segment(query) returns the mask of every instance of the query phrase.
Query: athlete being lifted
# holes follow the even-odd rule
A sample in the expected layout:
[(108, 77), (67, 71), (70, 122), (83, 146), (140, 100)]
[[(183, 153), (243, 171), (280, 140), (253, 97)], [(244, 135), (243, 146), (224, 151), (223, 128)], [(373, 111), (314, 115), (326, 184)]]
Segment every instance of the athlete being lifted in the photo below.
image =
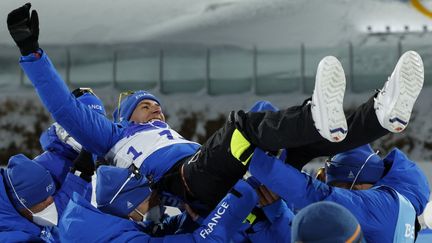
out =
[(318, 66), (312, 99), (300, 106), (294, 106), (278, 111), (256, 112), (232, 112), (223, 127), (217, 131), (202, 145), (185, 139), (170, 127), (165, 121), (160, 102), (155, 96), (145, 91), (138, 91), (128, 96), (114, 113), (119, 122), (115, 123), (104, 117), (96, 114), (74, 98), (52, 64), (45, 52), (39, 48), (38, 39), (39, 31), (38, 16), (35, 10), (29, 15), (30, 3), (10, 12), (7, 20), (10, 33), (22, 53), (20, 64), (31, 81), (45, 106), (59, 124), (82, 145), (93, 153), (107, 158), (113, 165), (131, 169), (131, 175), (143, 175), (148, 178), (150, 185), (162, 191), (179, 197), (190, 204), (195, 211), (201, 214), (207, 214), (226, 195), (229, 190), (247, 171), (250, 158), (255, 146), (267, 151), (287, 150), (286, 162), (297, 168), (302, 168), (310, 159), (320, 156), (328, 156), (357, 147), (375, 140), (391, 132), (401, 132), (407, 125), (415, 102), (423, 85), (423, 64), (421, 58), (416, 52), (410, 51), (402, 55), (384, 88), (359, 107), (346, 120), (343, 109), (343, 100), (345, 88), (345, 74), (339, 61), (333, 56), (325, 57)]

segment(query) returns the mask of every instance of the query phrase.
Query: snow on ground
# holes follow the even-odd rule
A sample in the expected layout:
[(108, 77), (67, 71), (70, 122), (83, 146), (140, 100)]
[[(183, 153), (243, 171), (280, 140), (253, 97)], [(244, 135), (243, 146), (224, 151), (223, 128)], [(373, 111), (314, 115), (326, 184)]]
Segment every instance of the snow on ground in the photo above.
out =
[[(269, 47), (278, 47), (296, 45), (303, 42), (312, 45), (328, 45), (363, 38), (368, 26), (372, 26), (374, 31), (384, 31), (386, 26), (390, 26), (392, 31), (401, 31), (406, 24), (412, 30), (421, 30), (424, 24), (432, 28), (430, 19), (417, 12), (407, 1), (391, 0), (281, 0), (161, 0), (131, 0), (127, 1), (105, 0), (94, 0), (90, 2), (85, 0), (41, 0), (32, 2), (39, 13), (41, 22), (41, 43), (52, 44), (115, 43), (144, 41), (219, 44), (254, 45)], [(2, 0), (0, 4), (0, 14), (3, 22), (0, 31), (0, 44), (12, 44), (5, 27), (6, 13), (29, 0)]]
[[(255, 102), (259, 100), (266, 100), (270, 101), (275, 105), (280, 108), (288, 107), (294, 105), (299, 105), (310, 96), (299, 92), (293, 92), (285, 94), (277, 94), (261, 96), (249, 92), (240, 94), (236, 94), (217, 96), (209, 96), (205, 92), (172, 94), (168, 95), (159, 93), (157, 90), (149, 90), (162, 100), (162, 106), (168, 117), (168, 122), (174, 129), (178, 129), (182, 123), (183, 119), (194, 113), (204, 114), (205, 116), (198, 119), (199, 120), (197, 132), (204, 131), (203, 125), (205, 121), (216, 119), (221, 116), (226, 116), (230, 111), (242, 109), (247, 110)], [(410, 124), (403, 133), (394, 135), (393, 139), (401, 138), (404, 136), (409, 136), (415, 138), (416, 143), (412, 151), (408, 151), (411, 158), (417, 160), (432, 160), (432, 150), (424, 148), (424, 142), (432, 143), (432, 115), (429, 111), (432, 106), (432, 87), (425, 87), (422, 91), (415, 107)], [(10, 87), (0, 94), (0, 101), (11, 98), (15, 101), (20, 102), (24, 105), (29, 101), (35, 104), (41, 104), (32, 87), (18, 88), (14, 87)], [(99, 88), (94, 88), (95, 92), (100, 96), (107, 108), (107, 112), (112, 112), (117, 103), (118, 95), (119, 91), (109, 86)], [(374, 93), (372, 91), (358, 94), (346, 93), (344, 103), (346, 109), (352, 109), (364, 102)], [(10, 121), (18, 118), (14, 116), (4, 118)], [(30, 119), (25, 121), (30, 123)]]

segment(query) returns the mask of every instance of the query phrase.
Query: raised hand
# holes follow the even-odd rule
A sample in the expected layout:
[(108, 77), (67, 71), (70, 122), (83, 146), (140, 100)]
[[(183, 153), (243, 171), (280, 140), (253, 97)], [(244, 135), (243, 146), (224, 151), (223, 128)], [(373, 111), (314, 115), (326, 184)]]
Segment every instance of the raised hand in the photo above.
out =
[(24, 5), (14, 10), (9, 13), (7, 19), (7, 23), (10, 34), (19, 48), (22, 55), (26, 56), (37, 51), (39, 48), (38, 40), (39, 32), (39, 24), (38, 15), (35, 9), (31, 12), (31, 17), (29, 12), (31, 7), (31, 3), (27, 3)]

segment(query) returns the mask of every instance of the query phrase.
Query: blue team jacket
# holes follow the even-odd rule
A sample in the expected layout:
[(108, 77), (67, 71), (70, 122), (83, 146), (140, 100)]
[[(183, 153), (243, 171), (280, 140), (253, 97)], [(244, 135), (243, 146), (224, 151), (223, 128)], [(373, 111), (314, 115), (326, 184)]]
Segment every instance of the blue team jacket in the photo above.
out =
[(40, 143), (44, 151), (45, 152), (33, 159), (36, 162), (40, 164), (46, 168), (50, 173), (55, 181), (57, 186), (61, 185), (65, 179), (72, 165), (72, 161), (78, 156), (78, 153), (69, 145), (62, 142), (58, 137), (55, 131), (55, 128), (53, 124), (45, 131), (44, 131), (40, 137)]
[[(289, 243), (291, 239), (291, 222), (294, 216), (291, 210), (289, 209), (284, 201), (280, 199), (272, 204), (262, 208), (266, 217), (267, 218), (252, 225), (248, 222), (244, 222), (237, 233), (229, 240), (233, 243), (248, 242), (285, 242)], [(162, 229), (155, 232), (158, 237), (170, 234), (174, 234), (191, 233), (197, 229), (200, 225), (191, 219), (188, 214), (184, 212), (184, 213), (164, 219), (162, 223)], [(148, 232), (147, 229), (143, 232)]]
[(25, 218), (20, 215), (13, 206), (8, 197), (3, 179), (4, 171), (2, 168), (0, 171), (0, 242), (44, 242), (40, 237), (42, 229)]
[[(5, 185), (3, 180), (5, 171), (1, 168), (0, 175), (0, 242), (27, 242), (31, 241), (50, 242), (59, 242), (59, 237), (57, 227), (40, 227), (20, 215), (14, 208), (7, 195)], [(62, 187), (53, 195), (59, 218), (60, 218), (68, 202), (74, 192), (85, 195), (88, 183), (73, 174), (69, 173), (66, 177)]]
[[(66, 179), (73, 164), (73, 160), (78, 156), (78, 153), (69, 145), (61, 141), (58, 137), (55, 131), (54, 125), (52, 125), (45, 131), (44, 131), (40, 137), (40, 143), (45, 152), (41, 154), (33, 159), (36, 162), (40, 164), (49, 171), (54, 180), (56, 184), (57, 188), (61, 188)], [(74, 187), (70, 185), (67, 187), (71, 187), (72, 191), (77, 190), (78, 193), (82, 193), (83, 191), (81, 187), (84, 181), (75, 177), (68, 179), (73, 181), (79, 185), (78, 187)], [(92, 186), (91, 183), (86, 183), (86, 193), (85, 197), (89, 202), (91, 199)], [(61, 204), (67, 205), (67, 201)]]
[(230, 241), (236, 243), (247, 242), (257, 243), (264, 242), (284, 242), (288, 243), (291, 242), (291, 222), (294, 216), (294, 215), (283, 200), (281, 199), (271, 204), (263, 207), (263, 211), (266, 217), (266, 219), (256, 223), (251, 226), (247, 223), (244, 223), (242, 230), (235, 235)]
[[(47, 109), (58, 123), (78, 142), (89, 151), (101, 157), (105, 156), (120, 140), (128, 138), (138, 133), (145, 131), (147, 132), (157, 127), (150, 123), (136, 124), (127, 122), (115, 123), (95, 112), (91, 110), (71, 95), (66, 85), (57, 72), (46, 54), (41, 50), (42, 55), (39, 60), (32, 55), (21, 57), (20, 64), (27, 75), (32, 82), (39, 96)], [(153, 152), (145, 159), (145, 162), (140, 169), (143, 174), (155, 178), (155, 182), (178, 161), (183, 158), (194, 154), (200, 146), (182, 138), (176, 138), (185, 142), (173, 144), (159, 148), (152, 148)], [(136, 150), (144, 148), (129, 148), (134, 150), (129, 151), (122, 157), (135, 162), (135, 158), (142, 154)], [(141, 141), (140, 146), (152, 147), (154, 141)], [(163, 122), (158, 122), (158, 125), (168, 126)], [(161, 134), (160, 136), (164, 135), (171, 139), (167, 134)]]
[[(62, 242), (177, 242), (228, 242), (231, 237), (239, 228), (246, 217), (259, 200), (255, 191), (247, 182), (240, 181), (233, 187), (237, 191), (236, 195), (229, 193), (208, 216), (203, 222), (200, 227), (190, 234), (182, 234), (153, 238), (142, 232), (133, 221), (102, 213), (88, 202), (75, 194), (73, 198), (68, 205), (60, 221), (59, 230)], [(239, 198), (238, 193), (241, 195)]]
[(262, 150), (256, 149), (252, 158), (250, 166), (251, 173), (260, 181), (273, 191), (286, 200), (287, 204), (296, 208), (300, 209), (312, 203), (324, 200), (332, 201), (341, 204), (351, 211), (358, 220), (362, 228), (365, 238), (367, 242), (393, 242), (394, 235), (399, 212), (399, 199), (396, 191), (407, 198), (414, 208), (418, 216), (422, 213), (430, 195), (429, 187), (427, 179), (422, 171), (415, 163), (411, 161), (400, 150), (395, 149), (388, 154), (384, 159), (385, 164), (389, 167), (389, 171), (385, 174), (381, 180), (376, 183), (375, 189), (363, 190), (348, 190), (329, 186), (305, 174), (275, 158), (267, 156)]
[[(249, 223), (244, 223), (243, 229), (235, 235), (231, 241), (236, 243), (245, 242), (285, 242), (289, 243), (291, 240), (291, 222), (294, 216), (293, 213), (282, 199), (281, 199), (273, 203), (262, 208), (265, 215), (266, 219), (256, 223), (251, 226)], [(257, 101), (250, 109), (249, 111), (256, 112), (276, 111), (280, 110), (268, 101)], [(284, 160), (286, 153), (284, 149), (279, 159)]]

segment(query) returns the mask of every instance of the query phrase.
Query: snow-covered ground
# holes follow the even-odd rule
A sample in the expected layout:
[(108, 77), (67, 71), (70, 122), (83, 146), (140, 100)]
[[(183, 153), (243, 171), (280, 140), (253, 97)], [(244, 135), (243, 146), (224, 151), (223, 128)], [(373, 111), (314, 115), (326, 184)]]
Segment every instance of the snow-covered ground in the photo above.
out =
[[(304, 43), (311, 45), (324, 45), (364, 39), (367, 27), (371, 26), (373, 31), (385, 31), (386, 25), (393, 31), (403, 31), (406, 25), (412, 31), (419, 31), (425, 25), (432, 29), (431, 21), (412, 7), (407, 1), (397, 0), (265, 0), (132, 0), (125, 1), (107, 0), (94, 0), (90, 2), (86, 0), (40, 0), (33, 2), (33, 7), (39, 11), (41, 26), (41, 43), (50, 44), (71, 44), (94, 43), (106, 44), (143, 41), (218, 44), (255, 45), (266, 47), (282, 47)], [(6, 13), (29, 0), (1, 0), (0, 5), (0, 14), (4, 27), (0, 28), (0, 44), (12, 44), (5, 27)], [(423, 0), (425, 6), (430, 6), (430, 0)]]
[[(278, 107), (282, 108), (301, 104), (309, 95), (299, 92), (295, 92), (266, 95), (256, 95), (250, 92), (240, 94), (236, 94), (217, 96), (210, 96), (203, 92), (194, 93), (166, 94), (162, 94), (155, 90), (150, 91), (161, 99), (164, 111), (167, 115), (169, 124), (175, 129), (179, 129), (183, 123), (185, 118), (198, 114), (204, 117), (198, 117), (197, 122), (196, 137), (191, 139), (197, 139), (197, 137), (206, 135), (204, 126), (206, 121), (215, 120), (222, 116), (225, 117), (230, 111), (242, 109), (246, 110), (255, 102), (259, 100), (268, 100)], [(429, 111), (432, 106), (432, 87), (425, 87), (422, 91), (418, 100), (415, 106), (411, 121), (408, 127), (403, 133), (393, 135), (389, 138), (381, 141), (385, 143), (392, 140), (399, 140), (408, 137), (415, 143), (403, 148), (410, 156), (413, 160), (427, 161), (432, 160), (432, 150), (427, 148), (432, 141), (432, 125), (430, 121), (432, 119), (432, 115)], [(11, 88), (1, 95), (0, 102), (7, 100), (13, 100), (20, 108), (8, 115), (2, 115), (1, 123), (6, 124), (11, 122), (29, 124), (33, 124), (35, 117), (29, 116), (25, 111), (27, 105), (32, 104), (31, 109), (43, 109), (37, 96), (32, 87), (24, 87), (20, 89)], [(108, 112), (112, 112), (117, 103), (118, 95), (118, 91), (110, 86), (94, 89), (104, 102)], [(358, 94), (346, 93), (344, 103), (346, 109), (351, 110), (367, 100), (373, 93), (372, 89), (371, 91)], [(0, 144), (8, 143), (13, 136), (7, 135), (4, 139), (0, 139)], [(379, 143), (375, 144), (378, 150), (380, 147)], [(17, 116), (26, 117), (20, 120)], [(28, 129), (33, 129), (30, 125)]]

